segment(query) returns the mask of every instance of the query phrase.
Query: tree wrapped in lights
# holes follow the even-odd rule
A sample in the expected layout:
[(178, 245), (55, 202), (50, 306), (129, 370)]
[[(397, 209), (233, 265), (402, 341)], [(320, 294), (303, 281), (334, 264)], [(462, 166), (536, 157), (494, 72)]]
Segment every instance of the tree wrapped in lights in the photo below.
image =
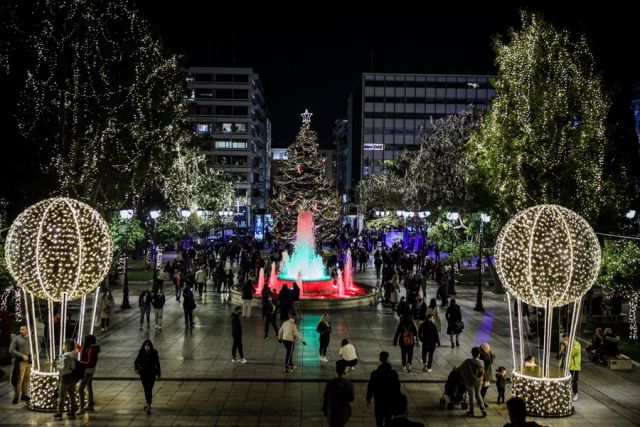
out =
[(164, 175), (168, 172), (179, 148), (189, 141), (188, 114), (185, 102), (184, 74), (177, 58), (165, 54), (146, 22), (127, 0), (91, 2), (79, 0), (15, 0), (4, 6), (7, 13), (7, 35), (2, 44), (6, 70), (22, 83), (17, 110), (17, 125), (27, 144), (37, 144), (39, 164), (49, 176), (43, 184), (50, 192), (70, 196), (86, 202), (104, 212), (126, 206), (136, 207), (152, 189), (159, 187)]
[[(68, 301), (81, 298), (75, 339), (79, 343), (83, 338), (86, 303), (86, 295), (96, 289), (109, 270), (112, 253), (112, 242), (107, 223), (96, 211), (84, 203), (68, 198), (52, 198), (40, 202), (28, 208), (15, 219), (7, 236), (6, 261), (11, 274), (22, 289), (27, 310), (26, 316), (30, 342), (34, 358), (31, 399), (28, 404), (32, 410), (51, 410), (55, 408), (54, 393), (58, 379), (54, 359), (60, 354), (67, 335)], [(48, 344), (41, 349), (37, 328), (39, 315), (35, 309), (41, 305), (35, 301), (39, 298), (47, 300)], [(54, 302), (60, 302), (59, 349), (55, 350)], [(92, 322), (89, 331), (93, 333), (98, 298), (96, 293), (93, 302)]]
[(460, 113), (432, 121), (432, 134), (423, 134), (420, 149), (417, 153), (407, 153), (409, 166), (406, 172), (404, 191), (404, 204), (414, 210), (446, 206), (458, 209), (465, 205), (468, 196), (467, 185), (470, 163), (467, 147), (471, 132), (479, 123), (477, 115), (472, 109), (468, 108)]
[[(569, 330), (569, 344), (565, 354), (571, 353), (578, 326), (582, 296), (594, 285), (600, 267), (601, 253), (597, 237), (588, 223), (574, 211), (555, 205), (539, 205), (517, 213), (502, 229), (497, 239), (495, 249), (495, 265), (502, 283), (507, 290), (510, 314), (512, 353), (514, 368), (512, 379), (512, 393), (526, 401), (528, 412), (533, 415), (552, 416), (566, 416), (572, 413), (571, 377), (568, 363), (558, 369), (550, 367), (550, 348), (552, 337), (553, 309), (571, 303), (573, 308)], [(522, 313), (522, 302), (545, 309), (542, 359), (539, 371), (534, 373), (524, 369), (525, 347), (526, 334), (521, 314), (517, 316), (519, 352), (515, 344), (511, 297), (516, 297), (517, 313)]]
[(618, 241), (606, 240), (604, 246), (602, 256), (602, 265), (598, 279), (598, 283), (606, 294), (611, 295), (618, 295), (629, 300), (629, 338), (633, 340), (638, 340), (638, 311), (640, 300), (640, 249), (636, 242), (628, 241)]
[[(212, 168), (207, 165), (205, 156), (190, 148), (183, 148), (177, 152), (173, 165), (163, 184), (162, 192), (168, 206), (168, 210), (173, 212), (178, 209), (188, 208), (195, 212), (198, 207), (215, 212), (219, 210), (227, 210), (232, 206), (234, 193), (233, 182), (222, 170)], [(211, 215), (207, 220), (215, 220), (218, 215)]]
[(275, 221), (275, 233), (279, 238), (289, 240), (294, 236), (298, 212), (309, 210), (313, 212), (317, 240), (326, 241), (336, 234), (338, 226), (338, 194), (326, 178), (325, 171), (325, 159), (318, 153), (317, 134), (310, 128), (311, 114), (305, 111), (301, 128), (294, 143), (287, 148), (288, 160), (282, 170), (282, 177), (274, 182), (273, 196), (270, 207)]
[(557, 29), (534, 14), (522, 13), (523, 28), (520, 32), (512, 31), (510, 43), (506, 44), (496, 41), (498, 75), (495, 80), (496, 96), (477, 133), (472, 134), (470, 146), (472, 180), (476, 186), (484, 188), (496, 198), (496, 212), (509, 215), (537, 203), (559, 203), (572, 209), (589, 219), (594, 219), (597, 215), (604, 196), (603, 165), (608, 144), (605, 134), (605, 124), (609, 103), (604, 93), (601, 80), (594, 70), (594, 60), (584, 37), (574, 37), (567, 31)]

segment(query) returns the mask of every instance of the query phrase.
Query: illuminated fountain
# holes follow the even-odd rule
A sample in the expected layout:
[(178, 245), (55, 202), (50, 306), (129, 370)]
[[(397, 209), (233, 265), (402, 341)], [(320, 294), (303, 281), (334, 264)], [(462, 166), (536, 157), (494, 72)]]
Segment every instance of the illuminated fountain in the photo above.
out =
[[(297, 283), (300, 290), (300, 296), (305, 308), (325, 309), (355, 307), (370, 304), (377, 292), (377, 288), (354, 283), (350, 254), (347, 254), (344, 272), (338, 271), (336, 278), (332, 278), (328, 273), (322, 258), (315, 250), (315, 243), (313, 213), (309, 211), (303, 211), (298, 214), (297, 234), (294, 252), (290, 256), (284, 251), (280, 271), (276, 274), (275, 263), (272, 264), (271, 271), (267, 282), (265, 281), (264, 272), (260, 271), (255, 293), (260, 295), (265, 284), (270, 288), (280, 290), (285, 283), (290, 289), (293, 283)], [(232, 292), (232, 299), (240, 298), (236, 294)], [(258, 304), (261, 299), (254, 299)]]

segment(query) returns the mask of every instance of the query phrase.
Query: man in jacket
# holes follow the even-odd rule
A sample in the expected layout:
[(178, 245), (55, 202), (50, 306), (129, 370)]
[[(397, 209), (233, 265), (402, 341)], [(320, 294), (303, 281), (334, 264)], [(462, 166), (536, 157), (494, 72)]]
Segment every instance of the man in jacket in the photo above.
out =
[(183, 307), (185, 319), (185, 327), (188, 328), (193, 326), (196, 324), (193, 320), (193, 311), (195, 310), (196, 306), (195, 298), (192, 291), (189, 287), (185, 287), (183, 293)]
[[(569, 362), (569, 371), (572, 377), (572, 382), (573, 400), (578, 401), (578, 381), (581, 368), (581, 346), (575, 339), (572, 346), (570, 357), (568, 358)], [(561, 361), (560, 366), (564, 367), (567, 360), (567, 352), (569, 344), (569, 338), (568, 334), (563, 334), (563, 341), (560, 348)]]
[(482, 398), (480, 394), (480, 388), (482, 384), (484, 373), (484, 364), (480, 359), (480, 349), (477, 347), (473, 347), (471, 352), (472, 358), (466, 360), (457, 368), (463, 377), (469, 398), (469, 407), (466, 416), (474, 416), (474, 396), (482, 412), (482, 416), (486, 417), (487, 415)]
[(423, 371), (431, 372), (432, 370), (433, 358), (436, 346), (440, 346), (439, 334), (436, 325), (435, 325), (433, 316), (431, 313), (426, 316), (426, 321), (421, 324), (418, 333), (419, 340), (423, 343), (422, 350)]
[(283, 322), (278, 332), (278, 340), (285, 346), (286, 350), (284, 373), (292, 372), (295, 368), (292, 361), (293, 353), (295, 345), (295, 340), (298, 339), (305, 345), (307, 345), (299, 331), (295, 322), (295, 313), (290, 312), (288, 316), (289, 318), (287, 321)]
[(14, 366), (12, 382), (15, 388), (14, 398), (12, 403), (17, 404), (21, 397), (23, 401), (29, 401), (30, 399), (27, 393), (29, 386), (31, 367), (31, 355), (32, 355), (30, 342), (28, 336), (28, 329), (26, 325), (20, 325), (19, 334), (15, 336), (11, 342), (9, 349), (9, 353), (14, 359)]
[(379, 355), (379, 365), (377, 369), (371, 373), (367, 388), (367, 396), (366, 394), (367, 405), (369, 408), (372, 397), (374, 400), (374, 408), (377, 427), (381, 427), (389, 425), (391, 418), (391, 405), (393, 401), (400, 393), (400, 384), (397, 372), (393, 370), (388, 361), (389, 353), (383, 350)]
[[(242, 330), (240, 318), (240, 315), (242, 311), (242, 307), (237, 305), (231, 315), (232, 336), (233, 340), (232, 349), (232, 362), (239, 362), (243, 364), (247, 363), (246, 359), (244, 358), (242, 340)], [(240, 359), (235, 357), (238, 352)]]
[(331, 427), (343, 427), (349, 419), (351, 414), (350, 402), (354, 402), (355, 398), (353, 386), (349, 381), (344, 378), (346, 367), (343, 359), (336, 362), (336, 369), (337, 377), (327, 382), (324, 392), (322, 410)]
[(195, 280), (199, 294), (200, 297), (202, 297), (203, 289), (206, 287), (207, 273), (205, 265), (202, 265), (198, 270), (195, 275)]
[(142, 330), (145, 316), (146, 316), (147, 325), (147, 329), (151, 328), (150, 327), (150, 321), (151, 299), (151, 294), (148, 289), (144, 289), (139, 298), (140, 318), (140, 330)]
[(161, 288), (158, 288), (155, 294), (153, 294), (151, 301), (154, 310), (155, 324), (155, 328), (161, 331), (162, 330), (162, 326), (163, 308), (166, 300)]
[(253, 296), (254, 290), (253, 283), (249, 279), (244, 282), (242, 291), (243, 311), (243, 317), (251, 317), (251, 313)]

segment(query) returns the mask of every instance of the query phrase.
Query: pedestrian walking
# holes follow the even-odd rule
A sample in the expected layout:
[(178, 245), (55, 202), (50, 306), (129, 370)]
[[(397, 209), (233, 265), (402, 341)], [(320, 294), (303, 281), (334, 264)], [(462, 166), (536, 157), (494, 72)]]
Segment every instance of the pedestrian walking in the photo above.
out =
[(331, 332), (331, 326), (328, 313), (324, 313), (316, 329), (319, 334), (319, 355), (320, 361), (324, 362), (328, 362), (326, 355), (327, 349), (329, 345)]
[(155, 327), (156, 329), (162, 331), (162, 326), (163, 310), (166, 300), (165, 296), (162, 291), (162, 288), (158, 288), (156, 292), (152, 297), (151, 302), (154, 311)]
[[(87, 411), (93, 411), (94, 405), (94, 398), (92, 384), (93, 376), (94, 376), (100, 350), (100, 346), (97, 345), (97, 341), (95, 335), (86, 335), (82, 345), (77, 345), (77, 349), (80, 353), (80, 358), (78, 362), (84, 369), (84, 374), (80, 380), (78, 389), (79, 401), (79, 410), (76, 415), (83, 415)], [(85, 398), (85, 390), (87, 395)]]
[(183, 293), (183, 306), (185, 321), (185, 327), (187, 328), (191, 327), (195, 325), (193, 318), (193, 312), (196, 308), (195, 296), (192, 291), (189, 287), (185, 287)]
[(432, 370), (433, 359), (436, 346), (440, 346), (439, 334), (432, 315), (428, 314), (425, 321), (420, 326), (418, 330), (418, 336), (422, 344), (422, 353), (423, 371), (431, 372)]
[(428, 307), (427, 308), (427, 315), (431, 314), (433, 317), (438, 333), (441, 333), (441, 322), (439, 314), (439, 310), (437, 304), (436, 298), (432, 298)]
[(153, 388), (156, 380), (160, 380), (161, 375), (161, 371), (158, 352), (155, 350), (151, 341), (147, 339), (143, 343), (134, 362), (134, 367), (136, 374), (138, 374), (142, 383), (144, 391), (146, 403), (144, 410), (150, 416), (151, 411)]
[[(248, 363), (244, 356), (243, 350), (242, 337), (242, 328), (241, 324), (240, 317), (242, 310), (242, 306), (236, 306), (234, 310), (231, 314), (232, 340), (233, 340), (232, 347), (232, 362), (239, 362), (243, 364)], [(236, 355), (241, 356), (237, 359)]]
[(411, 372), (411, 367), (415, 342), (415, 338), (417, 334), (417, 331), (413, 322), (411, 314), (406, 314), (401, 319), (398, 325), (394, 337), (393, 342), (393, 346), (400, 345), (402, 365), (403, 369), (407, 372)]
[(293, 372), (296, 367), (293, 363), (293, 354), (295, 347), (295, 343), (296, 339), (300, 340), (305, 345), (307, 345), (299, 331), (295, 322), (295, 314), (290, 312), (288, 321), (283, 322), (278, 332), (278, 339), (284, 346), (286, 350), (284, 373)]
[(424, 423), (416, 422), (412, 421), (407, 418), (408, 412), (408, 402), (407, 397), (403, 394), (399, 394), (393, 402), (391, 406), (391, 412), (393, 417), (391, 421), (388, 425), (391, 427), (425, 427)]
[(455, 299), (451, 299), (451, 302), (445, 314), (445, 317), (447, 321), (447, 334), (450, 336), (451, 348), (454, 348), (454, 334), (455, 336), (455, 346), (459, 346), (459, 336), (462, 332), (464, 328), (464, 324), (462, 320), (461, 308), (456, 303)]
[(487, 416), (483, 400), (480, 394), (480, 390), (484, 375), (484, 364), (480, 359), (480, 349), (477, 347), (473, 347), (471, 352), (472, 358), (466, 359), (458, 368), (458, 370), (463, 377), (469, 398), (469, 404), (466, 416), (474, 416), (474, 396), (478, 406), (482, 412), (483, 417)]
[(77, 357), (76, 342), (72, 339), (66, 339), (63, 345), (63, 351), (58, 360), (57, 365), (59, 376), (57, 411), (53, 418), (60, 420), (62, 419), (62, 413), (67, 402), (69, 411), (67, 414), (67, 419), (76, 419), (75, 413), (78, 411), (78, 404), (75, 395), (75, 387), (78, 381), (74, 375), (74, 371), (76, 366)]
[(32, 354), (30, 341), (28, 335), (28, 326), (23, 324), (19, 329), (19, 334), (14, 337), (10, 343), (9, 352), (14, 359), (13, 371), (12, 373), (11, 382), (14, 387), (14, 395), (13, 404), (17, 404), (21, 399), (28, 402), (30, 399), (28, 392), (30, 383), (30, 378), (32, 359)]
[(251, 317), (252, 302), (253, 298), (254, 288), (252, 282), (248, 278), (244, 283), (242, 290), (243, 314), (242, 312), (243, 317)]
[(203, 289), (205, 289), (207, 278), (207, 274), (206, 267), (203, 263), (197, 271), (195, 275), (195, 280), (199, 295), (201, 299), (203, 294)]
[(350, 343), (347, 339), (342, 339), (341, 346), (339, 350), (339, 354), (345, 362), (346, 372), (353, 371), (358, 362), (356, 351), (354, 345)]
[(278, 330), (276, 321), (277, 303), (275, 297), (271, 291), (268, 286), (264, 286), (262, 294), (262, 314), (264, 321), (264, 339), (268, 339), (269, 329), (270, 325), (274, 330), (277, 336)]
[(389, 353), (383, 350), (379, 355), (379, 364), (376, 370), (371, 373), (368, 381), (366, 398), (367, 402), (367, 407), (370, 407), (371, 400), (374, 399), (374, 409), (377, 427), (381, 427), (389, 425), (391, 418), (391, 405), (393, 401), (400, 393), (400, 383), (397, 372), (393, 370), (389, 362)]
[(324, 392), (322, 410), (329, 423), (330, 427), (343, 427), (347, 422), (351, 415), (351, 409), (350, 402), (355, 401), (355, 396), (353, 386), (349, 381), (344, 378), (346, 367), (343, 360), (336, 361), (336, 371), (337, 377), (327, 382)]
[(173, 280), (175, 291), (176, 297), (176, 301), (179, 302), (181, 297), (182, 291), (184, 286), (184, 282), (183, 275), (181, 271), (178, 271), (174, 277)]
[(152, 296), (148, 288), (147, 288), (142, 291), (138, 301), (140, 312), (140, 330), (142, 332), (145, 315), (146, 317), (147, 325), (147, 329), (151, 328), (150, 327), (150, 318), (151, 302)]
[(113, 308), (115, 304), (115, 301), (112, 294), (110, 290), (106, 290), (102, 295), (100, 301), (100, 313), (101, 331), (106, 331), (109, 327)]
[(484, 366), (484, 372), (483, 383), (481, 389), (481, 396), (485, 404), (485, 408), (488, 407), (486, 400), (486, 393), (490, 386), (490, 382), (493, 371), (493, 364), (495, 361), (495, 354), (491, 351), (490, 346), (487, 342), (480, 344), (480, 358), (483, 362)]

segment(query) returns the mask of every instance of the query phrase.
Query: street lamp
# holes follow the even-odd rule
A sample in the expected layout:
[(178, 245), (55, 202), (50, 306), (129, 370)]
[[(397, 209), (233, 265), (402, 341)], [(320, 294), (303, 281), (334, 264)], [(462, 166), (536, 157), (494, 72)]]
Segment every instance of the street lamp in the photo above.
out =
[(157, 220), (161, 214), (161, 211), (157, 210), (151, 210), (149, 214), (153, 221), (153, 241), (155, 248), (155, 256), (153, 262), (154, 269), (153, 272), (153, 283), (154, 288), (157, 284), (157, 275), (158, 253), (158, 242), (155, 241), (156, 239), (155, 233), (156, 229), (156, 224)]
[(484, 224), (489, 223), (491, 218), (488, 214), (480, 213), (480, 219), (479, 242), (479, 246), (478, 277), (478, 286), (476, 304), (474, 308), (475, 311), (484, 312), (484, 309), (482, 299), (483, 292), (482, 291), (482, 269), (483, 265), (482, 254), (482, 248), (483, 230)]
[(120, 210), (119, 213), (122, 220), (126, 221), (127, 224), (125, 233), (124, 248), (125, 262), (124, 269), (123, 292), (123, 298), (121, 306), (121, 309), (129, 309), (131, 306), (129, 302), (128, 274), (128, 257), (127, 248), (129, 233), (130, 221), (133, 217), (133, 210), (124, 209), (126, 210)]
[(454, 247), (454, 232), (455, 226), (454, 228), (453, 222), (458, 221), (459, 217), (459, 212), (448, 212), (447, 215), (447, 220), (452, 221), (451, 234), (451, 251), (449, 255), (451, 258), (451, 265), (449, 283), (448, 291), (450, 295), (456, 295), (455, 286), (455, 282), (454, 271), (455, 271), (453, 255)]

